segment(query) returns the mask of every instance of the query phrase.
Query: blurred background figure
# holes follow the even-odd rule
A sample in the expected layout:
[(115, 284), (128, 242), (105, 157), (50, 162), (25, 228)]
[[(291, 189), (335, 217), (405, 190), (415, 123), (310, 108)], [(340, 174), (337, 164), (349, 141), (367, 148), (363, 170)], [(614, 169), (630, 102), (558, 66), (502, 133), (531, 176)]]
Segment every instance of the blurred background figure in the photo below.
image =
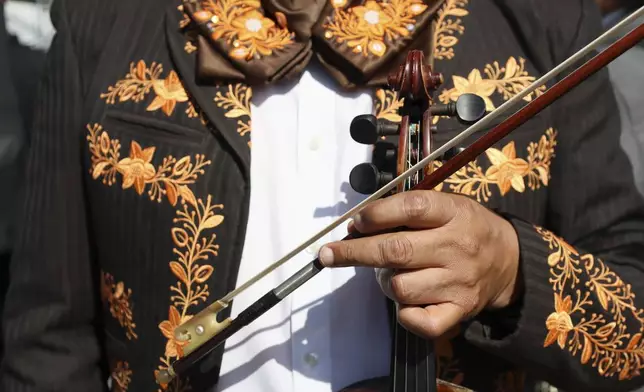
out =
[[(622, 130), (621, 141), (624, 149), (631, 160), (633, 166), (636, 185), (641, 193), (644, 194), (644, 96), (644, 88), (644, 41), (640, 43), (618, 58), (609, 65), (610, 78), (613, 84), (621, 115)], [(609, 29), (619, 22), (632, 12), (644, 5), (644, 0), (596, 0), (604, 16), (604, 28)], [(634, 23), (633, 27), (643, 22), (639, 20)]]
[[(9, 263), (11, 255), (15, 222), (14, 217), (20, 197), (21, 180), (23, 167), (23, 152), (28, 143), (31, 113), (37, 91), (37, 87), (45, 60), (46, 52), (51, 42), (54, 30), (49, 17), (49, 8), (51, 0), (10, 1), (0, 0), (0, 182), (1, 186), (0, 199), (0, 312), (2, 311), (9, 275)], [(2, 355), (2, 345), (0, 340), (0, 358)]]

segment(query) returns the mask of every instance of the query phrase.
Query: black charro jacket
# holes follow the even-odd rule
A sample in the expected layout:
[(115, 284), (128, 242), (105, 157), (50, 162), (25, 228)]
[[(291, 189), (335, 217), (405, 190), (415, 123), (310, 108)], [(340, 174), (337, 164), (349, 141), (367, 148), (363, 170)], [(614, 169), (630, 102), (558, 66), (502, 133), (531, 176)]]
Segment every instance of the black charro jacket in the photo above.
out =
[[(110, 375), (112, 391), (150, 392), (159, 390), (153, 374), (181, 354), (181, 347), (171, 339), (172, 328), (233, 288), (242, 251), (249, 204), (250, 116), (251, 89), (243, 85), (206, 86), (195, 79), (196, 51), (183, 29), (184, 17), (176, 0), (57, 0), (52, 14), (58, 33), (52, 46), (37, 108), (26, 180), (29, 185), (22, 213), (20, 240), (15, 254), (3, 328), (7, 354), (2, 363), (1, 384), (4, 392), (50, 391), (89, 392), (106, 390)], [(519, 391), (526, 375), (571, 391), (625, 391), (644, 383), (638, 375), (644, 361), (644, 207), (633, 185), (632, 169), (619, 146), (619, 118), (606, 71), (598, 73), (444, 183), (440, 191), (463, 193), (509, 216), (519, 236), (525, 295), (519, 309), (480, 316), (438, 343), (440, 377), (482, 391)], [(451, 0), (436, 16), (435, 37), (425, 50), (433, 50), (435, 68), (446, 77), (437, 99), (446, 102), (467, 91), (483, 96), (491, 110), (601, 33), (599, 15), (591, 0), (556, 1), (552, 0)], [(207, 362), (207, 371), (166, 387), (169, 391), (209, 391), (216, 384), (221, 350)], [(376, 92), (376, 115), (396, 122), (396, 99), (390, 91)], [(462, 128), (450, 120), (439, 120), (437, 142), (442, 144)]]

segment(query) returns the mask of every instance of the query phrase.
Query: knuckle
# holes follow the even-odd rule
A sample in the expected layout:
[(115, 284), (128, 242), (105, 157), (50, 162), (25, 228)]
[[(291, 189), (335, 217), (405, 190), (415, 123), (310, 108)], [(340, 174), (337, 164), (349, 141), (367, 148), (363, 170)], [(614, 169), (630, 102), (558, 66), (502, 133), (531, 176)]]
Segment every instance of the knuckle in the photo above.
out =
[(458, 217), (465, 222), (471, 222), (473, 218), (477, 213), (476, 209), (476, 205), (474, 201), (467, 197), (464, 196), (452, 198), (452, 204), (451, 208), (455, 210)]
[(356, 261), (355, 258), (355, 250), (354, 245), (350, 242), (346, 242), (344, 247), (340, 248), (342, 249), (341, 255), (342, 253), (342, 258), (347, 262), (352, 262)]
[(405, 193), (405, 196), (403, 200), (403, 210), (406, 217), (411, 220), (416, 220), (425, 217), (427, 213), (431, 210), (431, 206), (432, 202), (427, 192), (423, 192), (419, 191), (417, 192), (414, 191)]
[(481, 250), (481, 246), (480, 242), (477, 237), (474, 236), (469, 233), (465, 233), (460, 237), (459, 246), (460, 250), (463, 254), (469, 258), (473, 258), (479, 254)]
[(379, 261), (383, 264), (394, 264), (402, 266), (411, 263), (413, 256), (413, 247), (411, 242), (405, 235), (391, 235), (387, 237), (379, 243)]
[(404, 281), (404, 277), (400, 275), (393, 275), (390, 280), (390, 289), (393, 296), (395, 301), (400, 303), (404, 303), (406, 299), (406, 295), (407, 295)]

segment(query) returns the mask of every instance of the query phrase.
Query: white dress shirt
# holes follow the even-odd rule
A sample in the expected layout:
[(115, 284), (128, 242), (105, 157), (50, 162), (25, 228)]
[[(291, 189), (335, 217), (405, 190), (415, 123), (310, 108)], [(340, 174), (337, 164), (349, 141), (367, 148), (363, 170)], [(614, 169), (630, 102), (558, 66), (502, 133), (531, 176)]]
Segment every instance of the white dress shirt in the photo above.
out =
[[(237, 285), (241, 284), (315, 234), (365, 197), (353, 191), (348, 182), (350, 170), (357, 164), (370, 161), (371, 147), (356, 143), (350, 138), (349, 125), (356, 115), (372, 113), (372, 98), (368, 92), (345, 94), (336, 92), (329, 77), (323, 71), (311, 66), (297, 83), (254, 90), (251, 111), (252, 126), (250, 215)], [(228, 340), (220, 374), (219, 392), (335, 392), (348, 385), (361, 380), (389, 374), (390, 344), (388, 318), (384, 299), (372, 269), (345, 268), (324, 270), (260, 318)], [(321, 244), (343, 238), (346, 233), (345, 223), (327, 236), (233, 300), (233, 317), (314, 258)]]
[(55, 33), (55, 29), (50, 18), (50, 9), (51, 0), (39, 0), (34, 2), (30, 2), (15, 0), (7, 0), (4, 6), (7, 32), (11, 35), (16, 37), (21, 45), (28, 47), (34, 50), (47, 51), (50, 46)]

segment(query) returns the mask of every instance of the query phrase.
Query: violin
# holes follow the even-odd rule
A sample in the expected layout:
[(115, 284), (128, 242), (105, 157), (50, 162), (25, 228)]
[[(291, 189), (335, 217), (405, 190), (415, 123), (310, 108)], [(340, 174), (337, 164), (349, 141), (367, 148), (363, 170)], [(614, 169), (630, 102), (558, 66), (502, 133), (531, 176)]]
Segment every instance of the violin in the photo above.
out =
[[(590, 54), (627, 28), (644, 14), (643, 6), (606, 32), (484, 117), (441, 146), (432, 151), (430, 117), (438, 114), (436, 104), (433, 114), (429, 91), (442, 79), (416, 58), (423, 54), (411, 52), (404, 65), (395, 77), (390, 78), (389, 83), (405, 97), (408, 111), (403, 113), (409, 120), (399, 126), (399, 140), (405, 135), (402, 145), (406, 147), (404, 156), (412, 160), (401, 163), (400, 155), (397, 160), (396, 172), (404, 171), (380, 188), (380, 182), (386, 182), (381, 172), (376, 172), (375, 192), (335, 221), (252, 278), (209, 306), (174, 330), (175, 339), (183, 344), (184, 354), (166, 369), (155, 374), (158, 384), (168, 384), (176, 377), (187, 373), (230, 337), (261, 316), (320, 272), (324, 267), (317, 258), (303, 267), (282, 283), (265, 294), (234, 318), (219, 319), (220, 314), (236, 296), (359, 212), (369, 203), (386, 195), (395, 188), (399, 191), (410, 190), (429, 190), (434, 188), (565, 94), (644, 39), (644, 23), (639, 25), (525, 105), (524, 98)], [(458, 391), (457, 386), (435, 381), (434, 358), (431, 342), (420, 340), (423, 344), (413, 345), (414, 349), (425, 346), (423, 355), (405, 355), (393, 361), (392, 376), (387, 380), (373, 380), (347, 388), (346, 392), (381, 391), (396, 387), (398, 380), (408, 381), (401, 391), (433, 392), (438, 391)], [(523, 107), (508, 117), (433, 171), (430, 164), (473, 134), (489, 127), (496, 118), (520, 103), (524, 103)], [(418, 372), (423, 371), (427, 378), (412, 377), (404, 371)], [(404, 354), (410, 354), (406, 347), (411, 345), (403, 344), (398, 346)], [(458, 101), (455, 108), (441, 107), (458, 115)], [(416, 152), (412, 152), (410, 146), (416, 146)], [(355, 238), (350, 234), (345, 239)], [(476, 98), (465, 98), (475, 102)], [(408, 334), (408, 338), (419, 339)], [(400, 341), (395, 337), (394, 344)]]
[[(393, 123), (378, 119), (373, 115), (360, 115), (353, 120), (350, 127), (351, 136), (358, 143), (375, 145), (372, 162), (359, 164), (350, 172), (350, 184), (355, 191), (364, 194), (373, 193), (404, 172), (432, 153), (434, 146), (433, 134), (437, 131), (433, 124), (433, 116), (456, 117), (463, 125), (470, 125), (481, 119), (486, 113), (486, 105), (482, 98), (473, 94), (462, 94), (457, 101), (446, 104), (434, 105), (433, 94), (444, 81), (442, 74), (433, 72), (431, 66), (423, 64), (424, 55), (421, 50), (409, 51), (404, 64), (387, 78), (389, 86), (403, 101), (403, 106), (399, 109), (400, 123)], [(339, 392), (445, 392), (470, 391), (466, 388), (437, 379), (435, 357), (432, 342), (415, 335), (400, 325), (394, 314), (392, 322), (392, 355), (390, 376), (356, 383)], [(416, 186), (433, 171), (434, 164), (431, 160), (424, 168), (397, 186), (394, 192), (405, 192)], [(381, 141), (381, 137), (398, 136), (397, 151), (393, 148), (393, 144)], [(438, 159), (445, 160), (461, 151), (452, 149)]]

